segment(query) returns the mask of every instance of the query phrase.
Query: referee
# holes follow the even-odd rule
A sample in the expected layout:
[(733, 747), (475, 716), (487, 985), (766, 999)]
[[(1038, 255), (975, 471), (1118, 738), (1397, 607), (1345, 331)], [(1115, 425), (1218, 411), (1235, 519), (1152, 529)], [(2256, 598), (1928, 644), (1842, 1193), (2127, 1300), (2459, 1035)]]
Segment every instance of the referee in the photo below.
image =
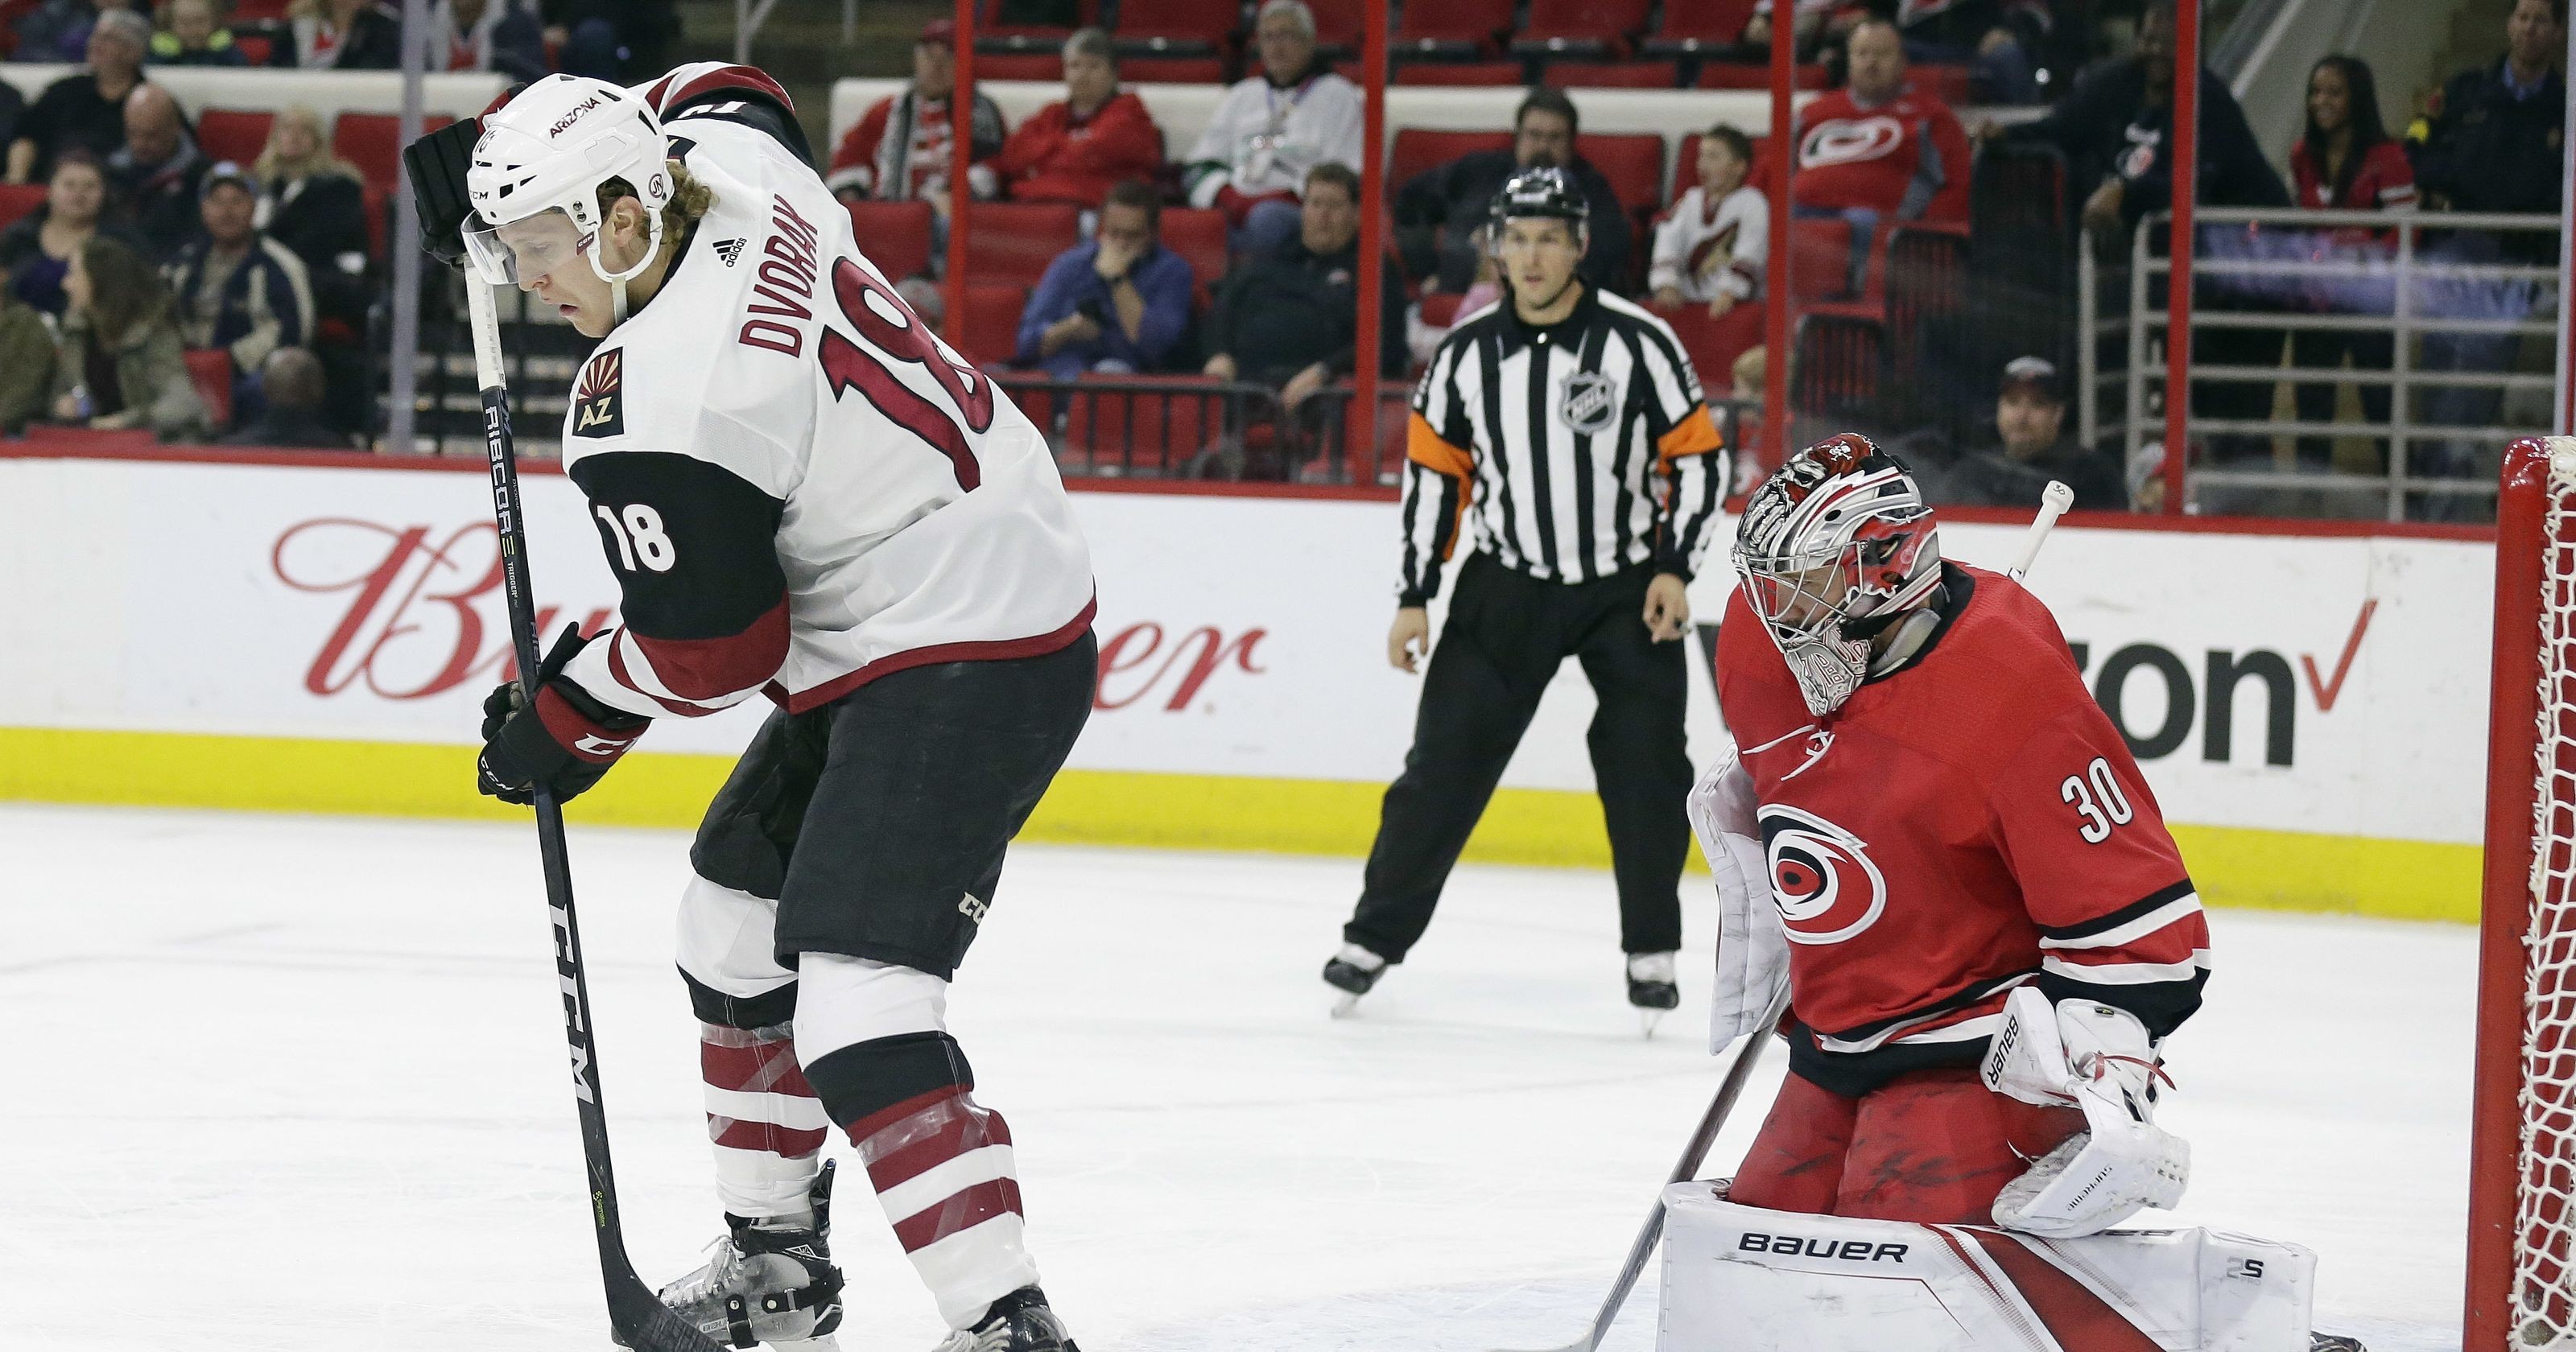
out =
[(1493, 201), (1492, 230), (1509, 300), (1463, 319), (1441, 345), (1416, 393), (1410, 421), (1399, 607), (1387, 641), (1390, 662), (1411, 673), (1430, 637), (1426, 605), (1471, 518), (1477, 543), (1459, 573), (1441, 641), (1429, 658), (1413, 742), (1400, 777), (1387, 791), (1358, 906), (1324, 975), (1348, 1008), (1423, 936), (1445, 882), (1561, 662), (1578, 658), (1599, 700), (1587, 739), (1614, 858), (1630, 1003), (1652, 1012), (1678, 1005), (1673, 957), (1681, 942), (1678, 885), (1689, 845), (1684, 803), (1694, 778), (1684, 745), (1686, 584), (1703, 554), (1728, 484), (1728, 462), (1693, 371), (1667, 324), (1628, 301), (1587, 288), (1574, 274), (1587, 244), (1587, 202), (1561, 169), (1541, 167), (1514, 176)]

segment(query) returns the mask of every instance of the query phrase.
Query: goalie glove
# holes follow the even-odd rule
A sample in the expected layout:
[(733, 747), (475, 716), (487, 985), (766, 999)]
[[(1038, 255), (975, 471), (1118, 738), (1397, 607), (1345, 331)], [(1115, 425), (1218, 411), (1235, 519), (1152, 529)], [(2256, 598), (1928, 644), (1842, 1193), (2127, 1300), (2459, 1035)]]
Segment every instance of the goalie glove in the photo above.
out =
[(2169, 1209), (2180, 1203), (2188, 1175), (2189, 1144), (2154, 1125), (2155, 1081), (2163, 1076), (2147, 1029), (2134, 1014), (2096, 1001), (2072, 999), (2054, 1004), (2032, 986), (2013, 989), (1980, 1073), (1989, 1090), (2033, 1105), (2079, 1107), (2088, 1127), (2062, 1143), (2001, 1191), (1991, 1213), (1997, 1224), (2027, 1233), (2060, 1239), (2099, 1233), (2145, 1207)]
[(1686, 799), (1686, 811), (1714, 876), (1720, 907), (1712, 1022), (1712, 1051), (1722, 1050), (1739, 1036), (1770, 1031), (1756, 1026), (1788, 978), (1787, 940), (1771, 890), (1769, 865), (1758, 822), (1758, 794), (1731, 740)]

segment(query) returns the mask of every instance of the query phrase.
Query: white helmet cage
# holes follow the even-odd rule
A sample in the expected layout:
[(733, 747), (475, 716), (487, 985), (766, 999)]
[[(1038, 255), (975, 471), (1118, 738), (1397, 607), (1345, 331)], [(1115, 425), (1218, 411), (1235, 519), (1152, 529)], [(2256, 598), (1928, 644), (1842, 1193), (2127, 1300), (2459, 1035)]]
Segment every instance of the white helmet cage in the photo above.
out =
[[(622, 319), (624, 283), (647, 268), (664, 242), (663, 212), (674, 196), (667, 141), (657, 116), (639, 97), (611, 83), (556, 73), (531, 85), (498, 111), (486, 116), (467, 175), (468, 197), (482, 223), (469, 222), (464, 238), (477, 271), (497, 286), (518, 282), (522, 272), (509, 246), (499, 239), (498, 229), (557, 209), (569, 217), (577, 233), (579, 247), (596, 274), (616, 287)], [(605, 216), (597, 201), (601, 185), (622, 178), (648, 213), (648, 246), (638, 262), (612, 272), (600, 258)]]
[(1918, 484), (1903, 463), (1856, 434), (1842, 434), (1795, 454), (1749, 499), (1741, 519), (1733, 560), (1748, 602), (1781, 652), (1813, 715), (1822, 718), (1846, 701), (1867, 676), (1872, 635), (1928, 597), (1941, 578), (1937, 528)]

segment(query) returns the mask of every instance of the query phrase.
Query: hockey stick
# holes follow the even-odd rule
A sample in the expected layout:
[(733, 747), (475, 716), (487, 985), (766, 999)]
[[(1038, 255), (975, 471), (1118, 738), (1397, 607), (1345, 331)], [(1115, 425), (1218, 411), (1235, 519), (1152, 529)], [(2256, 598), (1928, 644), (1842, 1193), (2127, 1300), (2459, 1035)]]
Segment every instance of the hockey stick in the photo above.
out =
[[(1691, 1137), (1666, 1186), (1694, 1178), (1739, 1096), (1770, 1035), (1787, 1012), (1791, 992), (1785, 980), (1756, 1026), (1761, 1031), (1740, 1040), (1734, 1058), (1710, 1106)], [(1585, 1337), (1551, 1352), (1597, 1352), (1661, 1236), (1666, 1213), (1660, 1190), (1654, 1207), (1628, 1253), (1622, 1269)], [(2026, 575), (2058, 518), (2073, 504), (2071, 487), (2053, 479), (2045, 488), (2041, 507), (2008, 574), (2016, 582)]]
[[(1790, 991), (1784, 980), (1751, 1033), (1738, 1040), (1734, 1057), (1712, 1101), (1667, 1180), (1667, 1186), (1694, 1178), (1778, 1025), (1788, 1010)], [(1548, 1352), (1594, 1352), (1600, 1346), (1661, 1237), (1666, 1211), (1660, 1189), (1652, 1210), (1628, 1252), (1622, 1268), (1584, 1338)]]
[[(560, 804), (541, 787), (534, 803), (543, 875), (555, 936), (555, 953), (589, 1183), (591, 1206), (611, 1324), (620, 1342), (641, 1352), (720, 1352), (719, 1346), (669, 1310), (636, 1273), (625, 1250), (591, 1030), (590, 1011)], [(532, 704), (540, 665), (534, 606), (493, 287), (468, 270), (466, 284), (509, 623), (519, 677)]]

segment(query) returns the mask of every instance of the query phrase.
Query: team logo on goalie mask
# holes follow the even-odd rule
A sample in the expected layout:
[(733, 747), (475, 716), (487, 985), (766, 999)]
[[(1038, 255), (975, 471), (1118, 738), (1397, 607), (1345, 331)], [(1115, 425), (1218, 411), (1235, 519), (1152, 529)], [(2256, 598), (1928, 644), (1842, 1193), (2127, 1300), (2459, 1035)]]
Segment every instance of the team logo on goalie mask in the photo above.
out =
[(579, 437), (612, 437), (623, 435), (622, 402), (622, 349), (609, 349), (596, 354), (580, 373), (573, 395), (573, 435)]
[(1870, 928), (1884, 912), (1887, 898), (1885, 881), (1860, 838), (1822, 817), (1785, 805), (1765, 804), (1759, 814), (1773, 898), (1782, 915), (1787, 939), (1796, 944), (1825, 945), (1843, 942)]

